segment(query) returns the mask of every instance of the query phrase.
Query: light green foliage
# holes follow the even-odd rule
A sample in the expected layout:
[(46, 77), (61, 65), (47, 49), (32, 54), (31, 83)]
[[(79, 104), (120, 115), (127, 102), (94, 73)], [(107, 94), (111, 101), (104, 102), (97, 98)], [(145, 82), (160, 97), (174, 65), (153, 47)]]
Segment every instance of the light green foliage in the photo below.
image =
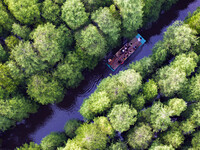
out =
[(172, 110), (172, 114), (170, 115), (175, 116), (173, 115), (177, 116), (180, 116), (181, 112), (185, 111), (187, 107), (187, 106), (186, 102), (182, 99), (176, 98), (172, 98), (174, 99), (170, 99), (168, 103), (169, 109), (171, 112)]
[(127, 145), (123, 142), (115, 142), (117, 143), (112, 143), (112, 144), (109, 148), (109, 150), (127, 150)]
[(12, 49), (11, 50), (11, 56), (17, 63), (23, 70), (24, 68), (24, 73), (28, 76), (29, 76), (47, 68), (47, 65), (43, 62), (42, 62), (41, 58), (37, 53), (35, 49), (32, 44), (31, 45), (29, 41), (24, 42), (22, 41), (16, 46)]
[(144, 106), (145, 102), (144, 96), (141, 94), (140, 94), (135, 97), (131, 98), (131, 103), (133, 107), (137, 110), (141, 110)]
[(167, 146), (169, 145), (156, 145), (158, 146), (153, 146), (148, 150), (175, 150), (171, 145)]
[(107, 118), (103, 116), (101, 117), (94, 118), (94, 123), (97, 127), (102, 132), (105, 134), (109, 135), (110, 137), (114, 136), (115, 133), (113, 128), (108, 120), (108, 118)]
[(143, 5), (142, 0), (129, 0), (123, 1), (125, 0), (114, 0), (115, 5), (117, 5), (120, 10), (120, 15), (122, 16), (123, 32), (124, 36), (127, 37), (132, 38), (136, 32), (136, 30), (140, 28), (142, 25), (143, 10), (142, 12)]
[(4, 132), (5, 131), (11, 127), (11, 126), (15, 125), (15, 121), (7, 118), (3, 116), (0, 116), (0, 131)]
[(159, 67), (166, 61), (169, 54), (168, 55), (168, 51), (166, 47), (164, 42), (160, 41), (158, 41), (154, 46), (152, 50), (153, 55), (152, 53), (151, 58), (155, 66)]
[(195, 71), (195, 69), (197, 66), (197, 61), (196, 63), (195, 58), (199, 58), (198, 57), (194, 52), (190, 52), (189, 54), (181, 54), (175, 57), (174, 61), (170, 64), (172, 66), (170, 67), (179, 68), (180, 70), (185, 72), (187, 76), (191, 75), (191, 73)]
[(47, 74), (42, 74), (44, 75), (33, 75), (29, 80), (28, 85), (28, 89), (27, 91), (28, 95), (36, 101), (43, 105), (46, 104), (57, 102), (63, 101), (62, 100), (64, 96), (63, 88), (57, 81), (53, 79)]
[(151, 108), (150, 117), (151, 125), (152, 127), (154, 132), (163, 131), (167, 130), (168, 127), (171, 123), (170, 115), (171, 113), (169, 111), (168, 107), (164, 105), (160, 102), (158, 102), (154, 104)]
[(4, 27), (7, 31), (11, 30), (12, 26), (12, 25), (14, 22), (14, 20), (8, 13), (5, 6), (4, 7), (1, 0), (0, 3), (0, 15), (1, 13), (0, 18), (0, 25), (2, 29), (2, 32)]
[(136, 115), (137, 115), (137, 111), (133, 108), (130, 108), (128, 104), (118, 104), (113, 107), (111, 111), (108, 115), (110, 121), (114, 129), (120, 132), (123, 132), (129, 130), (130, 126), (135, 124), (136, 120), (137, 120)]
[(5, 43), (10, 51), (12, 49), (17, 45), (18, 45), (19, 41), (19, 39), (12, 35), (10, 36), (9, 36), (5, 39)]
[(15, 149), (19, 150), (42, 150), (41, 146), (33, 142), (31, 142), (28, 144), (26, 143), (22, 146), (18, 148)]
[(84, 118), (89, 120), (94, 118), (97, 114), (100, 114), (107, 109), (111, 107), (111, 102), (105, 91), (101, 91), (103, 92), (95, 92), (92, 94), (91, 94), (89, 98), (84, 100), (84, 102), (81, 107), (79, 111), (80, 111), (81, 114)]
[(157, 77), (156, 78), (158, 85), (160, 89), (160, 92), (166, 96), (170, 97), (175, 95), (177, 93), (183, 88), (187, 81), (186, 74), (186, 73), (182, 71), (181, 72), (179, 68), (174, 68), (169, 66), (165, 66), (165, 67), (160, 69), (157, 73)]
[(20, 24), (14, 23), (12, 26), (12, 32), (16, 35), (24, 39), (24, 40), (28, 40), (29, 39), (29, 35), (31, 31), (31, 29), (29, 27), (25, 26), (21, 26)]
[(32, 39), (34, 40), (33, 46), (34, 44), (34, 46), (37, 50), (40, 56), (42, 61), (46, 61), (50, 64), (48, 65), (53, 65), (60, 60), (63, 56), (63, 49), (62, 45), (64, 41), (63, 40), (63, 34), (61, 31), (61, 30), (56, 29), (54, 25), (50, 23), (46, 23), (48, 24), (40, 25), (38, 26), (33, 33)]
[(57, 147), (63, 146), (65, 142), (67, 139), (64, 133), (52, 132), (50, 134), (43, 138), (41, 142), (41, 146), (42, 150), (56, 150)]
[(76, 136), (75, 132), (77, 128), (81, 125), (81, 121), (73, 119), (74, 120), (71, 120), (67, 121), (64, 127), (65, 132), (68, 137), (73, 138)]
[(199, 149), (200, 147), (200, 139), (199, 141), (200, 137), (200, 131), (199, 131), (194, 134), (193, 135), (192, 141), (191, 142), (194, 149)]
[(113, 16), (113, 13), (109, 8), (105, 7), (103, 8), (101, 8), (94, 13), (92, 15), (92, 20), (97, 23), (100, 30), (102, 30), (105, 35), (105, 37), (108, 41), (108, 45), (112, 48), (119, 44), (120, 37), (121, 27), (120, 29), (121, 22), (119, 17), (117, 18)]
[(150, 126), (146, 124), (138, 124), (140, 125), (136, 126), (128, 132), (127, 136), (128, 138), (128, 144), (134, 149), (148, 149), (146, 148), (150, 145), (149, 144), (152, 140), (153, 134), (152, 130)]
[(196, 127), (196, 126), (193, 122), (188, 119), (186, 121), (182, 121), (180, 128), (182, 130), (183, 134), (190, 134), (194, 132)]
[(54, 2), (51, 0), (45, 0), (43, 3), (42, 11), (42, 15), (47, 21), (58, 24), (61, 20), (60, 19), (60, 13), (61, 13), (59, 5)]
[(102, 150), (106, 148), (106, 144), (108, 140), (108, 139), (107, 135), (98, 128), (97, 127), (96, 125), (92, 124), (84, 124), (76, 130), (76, 132), (77, 136), (73, 139), (77, 145), (81, 147), (82, 148), (88, 149), (90, 150), (94, 150), (99, 149), (97, 150)]
[(85, 9), (83, 3), (79, 0), (68, 0), (63, 4), (62, 9), (62, 18), (70, 28), (74, 30), (78, 28), (82, 25), (86, 23), (88, 20), (88, 18), (89, 14), (85, 12)]
[(158, 88), (156, 82), (152, 79), (150, 79), (148, 83), (147, 81), (143, 86), (143, 91), (142, 92), (146, 101), (152, 101), (158, 94)]
[(7, 118), (17, 121), (23, 121), (21, 120), (28, 117), (28, 113), (34, 113), (36, 112), (38, 107), (37, 106), (34, 102), (33, 104), (30, 100), (23, 98), (25, 97), (20, 96), (16, 96), (10, 99), (2, 100), (1, 98), (0, 103), (0, 111), (1, 109), (0, 115), (1, 115)]
[[(86, 66), (87, 67), (91, 69), (95, 67), (93, 66), (96, 66), (99, 59), (102, 59), (105, 55), (108, 49), (107, 48), (107, 43), (105, 38), (99, 33), (98, 28), (91, 24), (90, 25), (85, 28), (86, 29), (81, 30), (80, 34), (77, 33), (75, 36), (76, 40), (76, 45), (79, 50), (77, 51), (84, 61), (84, 62)], [(97, 60), (98, 61), (93, 61), (93, 60)], [(82, 57), (81, 55), (82, 53)]]
[(77, 143), (74, 139), (72, 140), (68, 139), (67, 143), (64, 149), (62, 150), (88, 150), (84, 148), (81, 148), (80, 145), (79, 147)]
[(57, 4), (61, 5), (67, 0), (52, 0)]
[(143, 58), (138, 61), (134, 62), (131, 64), (130, 64), (129, 68), (132, 69), (133, 69), (137, 72), (141, 74), (140, 75), (144, 78), (148, 77), (149, 74), (153, 72), (154, 66), (154, 64), (151, 58), (152, 57), (145, 57)]
[(85, 6), (86, 10), (86, 11), (91, 12), (92, 12), (96, 10), (100, 7), (108, 6), (113, 3), (112, 2), (111, 0), (82, 0)]
[(17, 20), (18, 20), (23, 24), (34, 24), (40, 21), (40, 3), (38, 3), (38, 0), (8, 0), (4, 0), (4, 1), (8, 7), (8, 8)]
[(196, 35), (195, 37), (196, 32), (190, 28), (187, 24), (183, 24), (182, 22), (178, 21), (176, 21), (172, 26), (168, 27), (167, 31), (164, 33), (164, 37), (163, 39), (167, 49), (174, 55), (189, 51), (193, 45), (196, 45), (198, 41)]
[(58, 64), (57, 69), (55, 71), (53, 75), (61, 81), (61, 83), (63, 83), (65, 87), (69, 88), (72, 87), (77, 87), (80, 82), (84, 78), (81, 71), (83, 70), (83, 66), (82, 62), (78, 57), (76, 53), (68, 53), (68, 54), (62, 62)]
[(5, 62), (7, 59), (7, 55), (8, 55), (6, 51), (4, 49), (0, 43), (0, 62)]
[(161, 11), (161, 7), (164, 2), (164, 0), (143, 0), (144, 5), (143, 9), (144, 13), (143, 19), (144, 25), (151, 24), (151, 23), (156, 21), (159, 17)]

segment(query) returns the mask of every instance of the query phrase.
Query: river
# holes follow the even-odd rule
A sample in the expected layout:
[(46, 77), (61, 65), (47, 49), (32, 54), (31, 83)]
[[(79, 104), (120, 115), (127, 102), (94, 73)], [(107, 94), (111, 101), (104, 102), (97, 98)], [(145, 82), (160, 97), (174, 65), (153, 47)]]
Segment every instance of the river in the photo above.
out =
[(65, 96), (63, 101), (58, 104), (49, 105), (40, 107), (38, 112), (34, 114), (30, 115), (30, 117), (22, 122), (17, 124), (17, 126), (10, 130), (3, 133), (0, 137), (3, 141), (1, 150), (11, 150), (17, 147), (22, 145), (23, 143), (33, 141), (39, 144), (43, 137), (54, 131), (63, 131), (64, 126), (67, 121), (74, 118), (83, 119), (79, 112), (78, 112), (83, 101), (86, 98), (92, 93), (94, 92), (97, 86), (102, 79), (112, 74), (117, 74), (121, 70), (126, 69), (129, 63), (133, 62), (151, 54), (152, 53), (151, 49), (157, 41), (162, 40), (163, 34), (166, 30), (168, 26), (172, 25), (175, 20), (183, 20), (188, 14), (188, 12), (194, 12), (199, 5), (200, 7), (200, 0), (180, 0), (177, 4), (173, 6), (170, 10), (165, 13), (161, 15), (158, 21), (152, 25), (152, 27), (146, 30), (140, 28), (139, 32), (147, 41), (144, 46), (140, 48), (121, 66), (113, 73), (105, 64), (105, 60), (102, 60), (94, 70), (90, 72), (85, 72), (85, 80), (82, 81), (79, 87), (75, 89), (69, 90)]

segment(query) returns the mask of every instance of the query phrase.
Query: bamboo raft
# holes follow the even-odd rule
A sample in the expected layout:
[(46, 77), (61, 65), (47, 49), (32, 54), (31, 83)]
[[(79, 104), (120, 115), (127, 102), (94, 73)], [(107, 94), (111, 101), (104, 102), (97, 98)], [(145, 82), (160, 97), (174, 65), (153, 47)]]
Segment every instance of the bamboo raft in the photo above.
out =
[(123, 64), (126, 59), (130, 57), (130, 55), (134, 53), (136, 49), (142, 46), (146, 41), (140, 34), (137, 34), (135, 38), (130, 41), (130, 42), (125, 44), (113, 57), (112, 59), (108, 59), (107, 66), (113, 71), (114, 71), (122, 64)]

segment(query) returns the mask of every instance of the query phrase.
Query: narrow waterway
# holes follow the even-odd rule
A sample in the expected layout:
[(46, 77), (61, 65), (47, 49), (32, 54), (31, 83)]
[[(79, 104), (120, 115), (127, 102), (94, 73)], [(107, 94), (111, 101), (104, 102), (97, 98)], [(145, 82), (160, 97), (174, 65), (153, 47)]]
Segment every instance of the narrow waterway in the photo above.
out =
[(82, 120), (83, 118), (78, 111), (84, 99), (94, 92), (97, 86), (102, 79), (106, 77), (110, 74), (117, 74), (121, 70), (126, 69), (129, 63), (133, 62), (151, 54), (151, 49), (157, 41), (162, 40), (163, 34), (170, 25), (176, 20), (183, 20), (188, 14), (188, 12), (193, 12), (200, 4), (200, 0), (181, 0), (167, 12), (161, 15), (158, 21), (152, 25), (151, 29), (145, 30), (141, 29), (139, 32), (147, 41), (144, 46), (140, 48), (121, 66), (113, 73), (105, 64), (105, 60), (102, 60), (94, 70), (85, 74), (85, 80), (81, 82), (80, 86), (78, 88), (68, 91), (64, 99), (61, 103), (52, 105), (42, 106), (36, 114), (32, 114), (29, 118), (20, 123), (14, 128), (0, 135), (0, 139), (2, 139), (2, 150), (8, 150), (13, 149), (17, 146), (19, 146), (26, 142), (34, 141), (39, 144), (43, 137), (54, 131), (63, 131), (64, 126), (66, 122), (70, 119), (77, 118)]

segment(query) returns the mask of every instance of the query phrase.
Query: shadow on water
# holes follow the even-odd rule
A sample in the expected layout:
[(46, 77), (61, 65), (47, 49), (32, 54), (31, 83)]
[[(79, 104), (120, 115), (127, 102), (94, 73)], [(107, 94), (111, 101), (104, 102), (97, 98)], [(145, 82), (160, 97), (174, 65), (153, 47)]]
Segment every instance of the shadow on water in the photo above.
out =
[(45, 106), (40, 107), (39, 111), (35, 114), (30, 115), (29, 119), (25, 119), (23, 123), (17, 125), (15, 128), (5, 132), (0, 137), (3, 141), (2, 146), (4, 146), (0, 149), (7, 150), (13, 149), (18, 146), (22, 145), (23, 143), (33, 141), (39, 144), (43, 137), (54, 131), (63, 131), (64, 124), (70, 119), (76, 118), (83, 120), (83, 118), (78, 111), (84, 99), (94, 92), (97, 86), (103, 78), (107, 77), (111, 74), (117, 74), (121, 70), (126, 69), (129, 63), (133, 62), (151, 54), (151, 49), (158, 40), (162, 40), (163, 34), (166, 30), (168, 26), (172, 24), (176, 20), (183, 20), (187, 15), (189, 11), (193, 12), (200, 4), (200, 0), (181, 0), (168, 11), (160, 16), (159, 20), (155, 23), (153, 23), (151, 28), (146, 30), (141, 28), (138, 32), (148, 41), (140, 48), (121, 66), (113, 73), (105, 64), (105, 59), (101, 61), (93, 71), (88, 71), (84, 72), (85, 79), (80, 83), (79, 87), (67, 91), (63, 101), (57, 104)]

